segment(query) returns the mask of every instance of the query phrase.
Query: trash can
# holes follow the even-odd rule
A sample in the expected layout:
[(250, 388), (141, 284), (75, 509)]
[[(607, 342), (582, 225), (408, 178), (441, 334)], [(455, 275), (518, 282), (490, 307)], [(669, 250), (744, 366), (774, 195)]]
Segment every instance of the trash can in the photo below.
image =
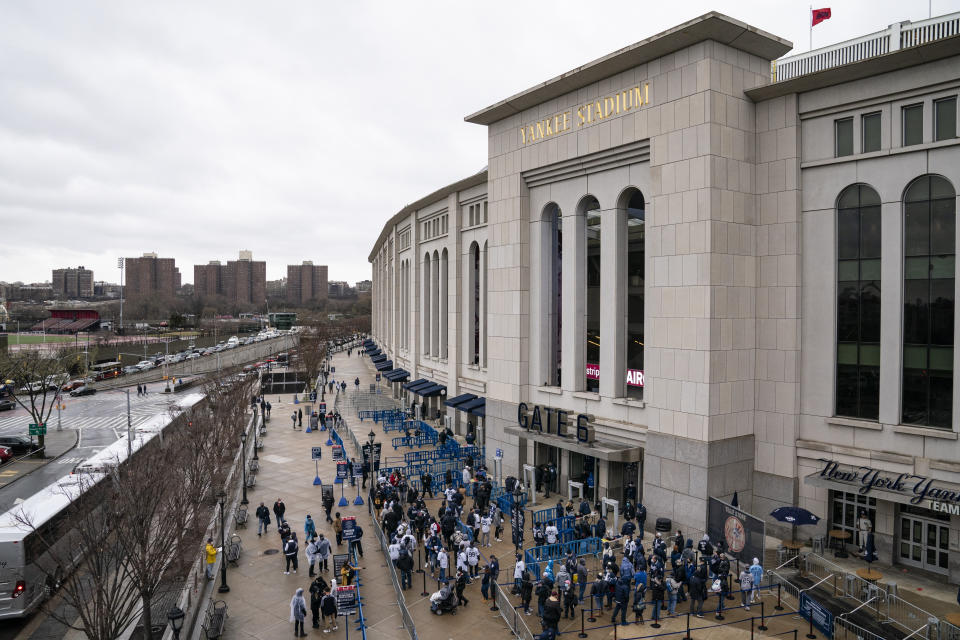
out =
[(657, 518), (655, 527), (655, 531), (662, 533), (669, 533), (672, 529), (672, 520), (668, 518)]

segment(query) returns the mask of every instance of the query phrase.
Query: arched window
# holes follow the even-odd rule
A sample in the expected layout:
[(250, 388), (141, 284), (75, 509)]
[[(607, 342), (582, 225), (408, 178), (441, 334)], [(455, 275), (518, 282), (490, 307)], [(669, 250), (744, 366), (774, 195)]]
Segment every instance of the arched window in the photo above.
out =
[(431, 345), (430, 352), (432, 356), (439, 357), (440, 330), (440, 291), (441, 287), (440, 274), (440, 261), (439, 252), (434, 251), (432, 261), (431, 280), (432, 291), (431, 298)]
[(487, 367), (487, 338), (489, 329), (488, 318), (488, 306), (487, 302), (488, 280), (489, 270), (488, 266), (489, 260), (488, 246), (486, 240), (483, 245), (482, 256), (482, 274), (481, 297), (481, 318), (482, 322), (481, 333), (481, 346), (480, 350), (481, 356), (481, 366)]
[(469, 315), (470, 325), (468, 334), (470, 362), (475, 365), (480, 365), (480, 315), (481, 305), (480, 294), (481, 290), (480, 275), (481, 258), (479, 245), (474, 241), (469, 247), (468, 258), (468, 299), (470, 307)]
[(840, 416), (876, 420), (879, 416), (881, 266), (881, 222), (880, 199), (875, 189), (863, 184), (855, 184), (844, 189), (837, 200), (837, 336), (836, 415)]
[(904, 313), (902, 407), (902, 423), (948, 428), (952, 428), (953, 365), (955, 298), (955, 190), (945, 178), (934, 175), (924, 175), (910, 184), (904, 195)]
[(645, 200), (643, 195), (638, 189), (629, 189), (620, 197), (620, 208), (626, 211), (622, 224), (626, 226), (620, 233), (626, 240), (626, 266), (625, 277), (620, 287), (626, 303), (625, 361), (626, 369), (624, 376), (624, 395), (629, 398), (642, 399), (644, 386), (644, 341), (645, 267)]
[(430, 321), (431, 313), (430, 309), (431, 275), (430, 255), (428, 252), (424, 258), (422, 278), (422, 311), (420, 319), (423, 337), (422, 353), (426, 355), (430, 353), (431, 336), (430, 332), (431, 328)]
[(547, 360), (546, 382), (550, 386), (561, 386), (562, 350), (562, 251), (563, 247), (562, 230), (562, 212), (556, 203), (550, 203), (543, 209), (542, 218), (545, 228), (543, 235), (543, 254), (547, 260), (540, 262), (546, 270), (544, 284), (547, 291), (547, 325), (548, 335), (546, 341), (549, 345)]
[(447, 358), (448, 354), (448, 344), (449, 340), (448, 331), (449, 294), (448, 279), (448, 253), (445, 247), (441, 253), (439, 278), (440, 284), (440, 358)]
[(594, 196), (586, 196), (579, 204), (578, 213), (584, 217), (586, 263), (585, 268), (585, 312), (586, 318), (585, 353), (586, 357), (585, 390), (593, 392), (599, 392), (600, 359), (601, 247), (601, 217), (600, 204)]

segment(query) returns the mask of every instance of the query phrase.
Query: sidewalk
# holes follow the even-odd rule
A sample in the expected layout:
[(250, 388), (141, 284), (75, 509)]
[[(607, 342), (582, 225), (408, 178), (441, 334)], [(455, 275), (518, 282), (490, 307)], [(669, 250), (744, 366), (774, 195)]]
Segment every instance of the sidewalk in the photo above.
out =
[(44, 458), (39, 458), (28, 456), (23, 456), (18, 460), (12, 461), (0, 468), (0, 488), (5, 487), (39, 469), (51, 463), (76, 447), (78, 441), (79, 431), (72, 429), (65, 429), (59, 432), (54, 429), (46, 434), (45, 439), (46, 454)]
[[(480, 591), (480, 579), (475, 580), (464, 592), (470, 604), (459, 608), (456, 616), (437, 616), (429, 612), (429, 598), (418, 596), (423, 589), (424, 575), (414, 573), (413, 588), (406, 591), (406, 600), (420, 638), (427, 640), (459, 637), (494, 638), (509, 638), (513, 636), (499, 612), (489, 610), (493, 602), (483, 603)], [(755, 616), (759, 626), (760, 606), (753, 606), (749, 612), (739, 608), (726, 612), (723, 627), (709, 614), (702, 619), (692, 618), (691, 628), (711, 627), (693, 635), (698, 638), (730, 640), (750, 637), (750, 617)], [(500, 585), (511, 583), (514, 569), (514, 548), (510, 540), (510, 526), (507, 518), (502, 542), (493, 541), (492, 547), (481, 549), (481, 567), (488, 562), (491, 554), (496, 555), (500, 564)], [(375, 381), (375, 372), (368, 359), (355, 357), (347, 358), (339, 355), (334, 358), (337, 380), (344, 378), (350, 386), (355, 377), (360, 377), (362, 391)], [(676, 634), (686, 628), (686, 616), (661, 621), (661, 629), (650, 628), (650, 607), (648, 607), (646, 625), (634, 625), (632, 612), (626, 616), (631, 625), (618, 627), (616, 638), (634, 638), (672, 632)], [(341, 405), (341, 412), (359, 440), (364, 441), (371, 428), (377, 435), (377, 441), (383, 442), (383, 458), (399, 456), (411, 449), (402, 448), (394, 451), (381, 426), (367, 420), (361, 423), (354, 414), (348, 414), (349, 405)], [(791, 614), (769, 620), (768, 636), (801, 627), (806, 630), (806, 623), (787, 609), (781, 612), (774, 611), (776, 592), (763, 596), (767, 615), (778, 613)], [(608, 609), (595, 623), (583, 622), (590, 638), (615, 638)], [(580, 613), (578, 606), (574, 620), (561, 619), (559, 628), (564, 637), (575, 637), (581, 626)], [(535, 614), (528, 617), (519, 612), (532, 634), (538, 634), (542, 629)], [(441, 502), (439, 493), (436, 498), (426, 500), (427, 507), (434, 516)], [(426, 592), (434, 593), (439, 584), (426, 573)], [(533, 544), (529, 530), (525, 538), (525, 549)], [(689, 604), (678, 604), (677, 611), (686, 614)], [(716, 597), (711, 597), (704, 608), (716, 607)], [(514, 606), (519, 605), (519, 597), (507, 596)], [(465, 513), (472, 505), (472, 498), (466, 498)], [(587, 561), (591, 571), (598, 563)], [(739, 604), (738, 600), (728, 602), (725, 606)], [(645, 538), (648, 545), (651, 538), (649, 532)], [(536, 597), (530, 605), (536, 610)], [(370, 638), (380, 637), (367, 633)]]

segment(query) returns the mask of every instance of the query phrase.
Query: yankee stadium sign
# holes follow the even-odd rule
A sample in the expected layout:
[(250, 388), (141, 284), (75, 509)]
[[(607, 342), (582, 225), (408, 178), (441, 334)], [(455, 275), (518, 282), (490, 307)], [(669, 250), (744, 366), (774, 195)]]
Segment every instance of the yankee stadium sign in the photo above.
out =
[(954, 487), (949, 488), (929, 477), (907, 473), (893, 473), (866, 466), (842, 468), (838, 462), (822, 458), (819, 460), (825, 463), (824, 469), (820, 472), (820, 477), (833, 481), (857, 486), (860, 495), (867, 495), (874, 489), (911, 496), (909, 502), (918, 506), (925, 501), (935, 501), (949, 505), (960, 504), (960, 488)]

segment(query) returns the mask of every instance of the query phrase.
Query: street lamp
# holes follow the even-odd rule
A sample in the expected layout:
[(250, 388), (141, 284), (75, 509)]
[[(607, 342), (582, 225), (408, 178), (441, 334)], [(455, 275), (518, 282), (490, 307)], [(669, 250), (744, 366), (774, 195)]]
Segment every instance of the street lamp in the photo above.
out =
[[(254, 420), (254, 453), (252, 459), (255, 460), (259, 460), (258, 453), (258, 433), (259, 429)], [(265, 425), (265, 407), (261, 404), (260, 410), (261, 416), (261, 425)]]
[(241, 464), (243, 472), (243, 496), (241, 502), (242, 505), (248, 505), (247, 492), (246, 465), (245, 456), (245, 443), (247, 439), (247, 434), (244, 432), (240, 434), (241, 446), (242, 450), (241, 453)]
[(226, 580), (226, 567), (225, 530), (224, 508), (226, 499), (226, 493), (222, 490), (217, 494), (217, 498), (220, 509), (221, 531), (221, 553), (223, 554), (221, 558), (221, 584), (218, 589), (218, 592), (223, 593), (231, 591)]
[(185, 617), (185, 613), (178, 607), (174, 606), (167, 614), (168, 621), (173, 632), (175, 640), (179, 640)]

